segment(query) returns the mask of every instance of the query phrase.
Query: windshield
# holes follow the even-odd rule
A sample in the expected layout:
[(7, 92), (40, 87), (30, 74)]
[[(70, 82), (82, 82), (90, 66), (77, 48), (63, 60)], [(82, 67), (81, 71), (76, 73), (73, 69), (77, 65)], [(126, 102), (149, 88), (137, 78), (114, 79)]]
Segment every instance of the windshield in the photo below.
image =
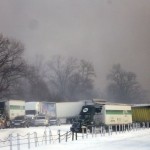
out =
[(81, 115), (80, 114), (79, 119), (83, 119), (86, 120), (90, 119), (90, 116), (92, 115), (88, 114), (84, 114), (86, 115)]
[(35, 119), (47, 119), (43, 116), (39, 116)]
[(24, 116), (18, 116), (14, 118), (16, 119), (14, 120), (21, 120), (25, 118)]
[(26, 115), (35, 115), (36, 114), (36, 110), (26, 110)]

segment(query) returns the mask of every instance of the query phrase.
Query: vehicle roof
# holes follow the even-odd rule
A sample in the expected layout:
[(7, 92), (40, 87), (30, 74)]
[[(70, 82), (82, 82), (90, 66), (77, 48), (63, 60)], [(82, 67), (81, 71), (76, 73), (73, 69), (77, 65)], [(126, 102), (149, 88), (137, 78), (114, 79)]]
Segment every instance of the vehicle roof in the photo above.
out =
[(95, 102), (95, 104), (108, 105), (120, 105), (127, 106), (131, 106), (131, 104), (118, 103), (106, 102)]
[(132, 104), (132, 107), (145, 107), (150, 106), (150, 104)]

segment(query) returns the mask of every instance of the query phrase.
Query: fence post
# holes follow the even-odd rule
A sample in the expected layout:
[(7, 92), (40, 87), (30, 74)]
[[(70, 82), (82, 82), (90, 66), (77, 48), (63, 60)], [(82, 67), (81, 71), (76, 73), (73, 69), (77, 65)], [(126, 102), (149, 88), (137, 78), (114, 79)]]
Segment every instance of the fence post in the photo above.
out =
[(28, 149), (30, 149), (30, 133), (26, 134), (28, 135)]
[(93, 138), (94, 129), (93, 125), (92, 128), (92, 136)]
[(86, 126), (86, 138), (88, 138), (88, 128)]
[(111, 132), (111, 125), (109, 125), (108, 127), (108, 131), (109, 137), (112, 133)]
[(97, 136), (96, 127), (95, 125), (94, 129), (95, 137)]
[(145, 129), (145, 122), (141, 123), (143, 124), (143, 129)]
[(138, 129), (138, 124), (136, 122), (136, 132)]
[(19, 134), (17, 132), (17, 149), (20, 150), (20, 143)]
[(110, 124), (108, 127), (108, 134), (110, 137)]
[(149, 122), (147, 122), (147, 128), (149, 128)]
[(58, 136), (59, 144), (61, 142), (60, 135), (60, 130), (58, 130)]
[(68, 130), (66, 133), (66, 143), (68, 139)]
[(132, 129), (132, 122), (130, 125), (130, 132)]
[(72, 132), (72, 141), (74, 141), (74, 132)]
[(37, 133), (35, 131), (34, 133), (35, 145), (36, 148), (37, 146)]
[(100, 126), (100, 133), (102, 137), (102, 126)]
[(112, 126), (110, 124), (110, 135), (112, 135)]
[(12, 150), (12, 134), (9, 135), (10, 145), (10, 150)]
[(45, 138), (45, 143), (47, 146), (47, 135), (46, 131), (44, 132)]
[(103, 126), (103, 133), (104, 137), (106, 133), (106, 128), (107, 127)]
[(123, 134), (123, 124), (121, 124), (121, 131)]
[(120, 123), (119, 126), (119, 132), (120, 134), (121, 127)]
[(82, 139), (84, 139), (84, 131), (85, 127), (83, 125), (82, 127)]
[(75, 132), (75, 135), (77, 141), (77, 132)]
[(51, 130), (49, 130), (49, 142), (51, 145)]
[(125, 124), (123, 124), (123, 130), (125, 133)]

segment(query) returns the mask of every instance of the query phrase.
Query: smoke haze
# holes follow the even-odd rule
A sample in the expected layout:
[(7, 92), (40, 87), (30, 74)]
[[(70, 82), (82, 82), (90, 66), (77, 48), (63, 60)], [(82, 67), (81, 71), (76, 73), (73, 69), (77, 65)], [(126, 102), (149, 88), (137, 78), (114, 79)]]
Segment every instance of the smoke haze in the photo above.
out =
[(0, 32), (9, 37), (15, 38), (25, 44), (25, 57), (29, 60), (33, 58), (37, 54), (41, 54), (48, 59), (54, 55), (62, 55), (66, 57), (71, 56), (88, 60), (94, 64), (97, 76), (97, 86), (100, 90), (106, 88), (106, 76), (113, 64), (120, 63), (124, 69), (131, 71), (136, 73), (139, 81), (142, 85), (144, 89), (149, 90), (150, 88), (150, 66), (149, 68), (150, 60), (150, 1), (148, 0), (75, 0), (5, 0), (1, 0), (0, 9)]

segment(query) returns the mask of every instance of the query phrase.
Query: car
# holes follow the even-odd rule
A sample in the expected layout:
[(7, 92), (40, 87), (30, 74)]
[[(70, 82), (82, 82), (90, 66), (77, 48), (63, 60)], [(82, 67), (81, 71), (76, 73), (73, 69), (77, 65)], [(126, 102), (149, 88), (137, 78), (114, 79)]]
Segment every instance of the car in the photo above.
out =
[(58, 123), (56, 118), (50, 118), (49, 120), (49, 124), (52, 125), (57, 125)]
[(35, 117), (34, 124), (36, 126), (49, 126), (49, 118), (47, 116), (43, 115), (39, 115)]
[(27, 120), (26, 116), (18, 116), (14, 118), (11, 122), (10, 127), (29, 127), (30, 123), (28, 119)]
[(32, 116), (26, 115), (27, 120), (28, 118), (29, 124), (30, 126), (34, 126), (35, 116)]

